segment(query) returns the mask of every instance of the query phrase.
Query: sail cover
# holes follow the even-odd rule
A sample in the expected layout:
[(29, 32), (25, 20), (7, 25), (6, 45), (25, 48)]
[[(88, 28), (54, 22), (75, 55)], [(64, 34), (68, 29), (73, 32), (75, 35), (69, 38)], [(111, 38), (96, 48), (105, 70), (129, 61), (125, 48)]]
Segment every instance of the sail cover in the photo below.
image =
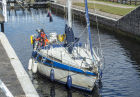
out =
[(65, 26), (66, 42), (66, 46), (68, 47), (68, 51), (71, 55), (72, 53), (72, 52), (74, 44), (75, 39), (73, 31), (71, 27), (68, 27), (67, 23)]

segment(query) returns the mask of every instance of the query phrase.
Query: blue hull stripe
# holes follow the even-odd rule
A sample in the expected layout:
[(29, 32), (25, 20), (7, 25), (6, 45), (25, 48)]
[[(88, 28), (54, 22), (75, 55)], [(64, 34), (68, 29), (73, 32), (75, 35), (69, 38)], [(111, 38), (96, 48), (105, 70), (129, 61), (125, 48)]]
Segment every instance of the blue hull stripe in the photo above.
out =
[[(43, 57), (35, 51), (32, 52), (32, 57), (34, 58), (39, 62), (45, 64), (43, 65), (47, 65), (51, 67), (54, 67), (66, 70), (70, 71), (84, 74), (88, 75), (97, 76), (97, 75), (98, 74), (87, 71), (84, 71), (80, 69), (70, 66), (66, 65), (60, 63), (49, 59), (45, 57)], [(46, 61), (42, 61), (39, 59), (42, 59)]]

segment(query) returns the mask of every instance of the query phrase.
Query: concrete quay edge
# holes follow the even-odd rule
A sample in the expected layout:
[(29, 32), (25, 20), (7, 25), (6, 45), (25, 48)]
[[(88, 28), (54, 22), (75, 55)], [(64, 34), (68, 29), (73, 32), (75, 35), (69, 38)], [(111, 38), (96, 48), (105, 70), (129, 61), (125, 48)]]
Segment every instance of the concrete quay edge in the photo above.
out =
[(14, 70), (20, 83), (22, 87), (24, 92), (25, 92), (26, 97), (39, 97), (39, 96), (34, 87), (30, 79), (23, 66), (16, 54), (14, 50), (10, 44), (5, 34), (1, 32), (0, 33), (0, 39), (3, 46), (9, 58), (13, 68), (14, 68)]

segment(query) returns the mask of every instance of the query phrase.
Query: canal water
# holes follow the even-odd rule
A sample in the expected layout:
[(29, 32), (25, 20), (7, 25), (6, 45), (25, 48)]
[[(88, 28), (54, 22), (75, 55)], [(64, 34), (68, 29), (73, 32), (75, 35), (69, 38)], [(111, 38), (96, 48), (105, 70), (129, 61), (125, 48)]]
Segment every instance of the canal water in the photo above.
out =
[[(103, 75), (102, 79), (100, 83), (97, 83), (96, 87), (92, 93), (89, 93), (81, 91), (76, 89), (71, 89), (73, 90), (69, 91), (62, 85), (54, 82), (54, 83), (50, 82), (48, 79), (43, 76), (39, 74), (33, 74), (27, 70), (29, 58), (31, 57), (32, 47), (30, 43), (30, 35), (35, 34), (37, 28), (43, 28), (47, 33), (51, 32), (64, 33), (65, 19), (63, 15), (58, 15), (56, 10), (56, 12), (52, 14), (53, 18), (53, 22), (49, 22), (49, 18), (47, 16), (47, 9), (27, 9), (25, 10), (19, 9), (15, 10), (10, 10), (7, 12), (8, 16), (8, 21), (5, 25), (5, 33), (9, 40), (12, 46), (16, 52), (23, 65), (25, 69), (28, 73), (37, 91), (41, 97), (101, 97), (99, 96), (108, 97), (123, 97), (121, 96), (130, 97), (140, 97), (140, 44), (137, 43), (133, 41), (128, 38), (125, 38), (121, 36), (115, 35), (111, 32), (100, 29), (100, 35), (103, 53), (105, 60)], [(80, 41), (85, 41), (87, 37), (87, 33), (83, 33), (83, 31), (85, 27), (82, 22), (75, 20), (73, 22), (73, 26), (74, 32), (77, 37), (81, 35)], [(92, 27), (91, 30), (92, 34), (92, 38), (94, 47), (99, 47), (98, 36), (98, 35), (96, 27)]]

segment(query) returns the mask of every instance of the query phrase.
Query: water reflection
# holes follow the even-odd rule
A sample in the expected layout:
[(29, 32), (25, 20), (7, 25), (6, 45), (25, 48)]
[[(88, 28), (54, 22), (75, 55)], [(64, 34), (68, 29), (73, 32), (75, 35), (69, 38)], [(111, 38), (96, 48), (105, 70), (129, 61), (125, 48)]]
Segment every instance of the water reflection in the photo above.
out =
[[(127, 56), (130, 58), (131, 58), (131, 62), (134, 66), (134, 68), (140, 72), (140, 43), (130, 39), (129, 41), (128, 38), (125, 38), (121, 36), (116, 36), (116, 37), (120, 42), (120, 43), (122, 46), (126, 51), (127, 52), (126, 55)], [(139, 74), (140, 76), (140, 73)]]

